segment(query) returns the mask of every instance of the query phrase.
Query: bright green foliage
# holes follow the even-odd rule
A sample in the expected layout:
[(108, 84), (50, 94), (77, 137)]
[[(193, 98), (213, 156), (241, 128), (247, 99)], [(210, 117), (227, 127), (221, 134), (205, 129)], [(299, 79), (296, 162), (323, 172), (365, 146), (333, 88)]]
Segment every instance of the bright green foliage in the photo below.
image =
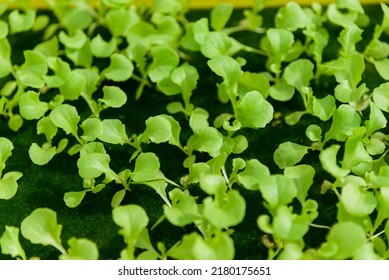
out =
[(275, 18), (275, 23), (277, 28), (283, 28), (287, 29), (291, 31), (295, 31), (300, 28), (304, 28), (306, 26), (307, 22), (307, 18), (303, 10), (297, 3), (293, 2), (288, 2), (285, 6), (280, 9), (279, 10)]
[(263, 128), (272, 120), (274, 111), (272, 106), (258, 91), (252, 91), (247, 93), (240, 101), (236, 109), (236, 116), (239, 121), (243, 127), (258, 128)]
[(100, 153), (86, 153), (88, 154), (81, 155), (78, 161), (77, 160), (77, 165), (79, 169), (79, 174), (82, 178), (87, 179), (91, 179), (96, 178), (102, 175), (103, 173), (107, 175), (107, 174), (111, 174), (112, 172), (109, 166), (110, 159), (109, 155)]
[(10, 199), (15, 196), (18, 188), (18, 184), (17, 182), (23, 175), (21, 172), (15, 171), (8, 172), (4, 174), (3, 173), (6, 166), (6, 162), (11, 155), (12, 155), (12, 151), (14, 147), (11, 141), (4, 137), (0, 137), (0, 199), (4, 199), (6, 200)]
[(225, 233), (219, 233), (210, 239), (205, 240), (197, 233), (193, 232), (193, 233), (184, 236), (181, 242), (178, 246), (174, 248), (169, 251), (169, 255), (176, 259), (199, 260), (228, 260), (233, 258), (234, 252), (234, 248), (232, 239)]
[(149, 219), (144, 209), (137, 205), (128, 205), (124, 206), (120, 206), (112, 210), (112, 214), (113, 220), (120, 228), (119, 232), (123, 237), (128, 247), (121, 252), (121, 259), (134, 259), (134, 253), (136, 242), (139, 237), (141, 233), (146, 227), (148, 223)]
[(36, 15), (36, 11), (32, 9), (28, 9), (24, 14), (22, 14), (17, 10), (12, 11), (9, 15), (9, 21), (10, 29), (11, 33), (16, 33), (20, 32), (27, 31), (32, 28)]
[(126, 103), (127, 99), (127, 96), (125, 92), (118, 87), (114, 86), (107, 86), (103, 87), (104, 96), (103, 98), (98, 100), (110, 107), (114, 108), (118, 108), (122, 106)]
[(210, 24), (212, 28), (216, 31), (220, 31), (224, 28), (232, 14), (233, 10), (233, 5), (228, 3), (221, 3), (223, 4), (219, 4), (213, 8), (210, 14), (210, 18), (211, 22)]
[(366, 241), (365, 232), (359, 225), (352, 222), (343, 222), (337, 224), (333, 226), (329, 233), (327, 237), (327, 242), (323, 244), (319, 251), (320, 255), (327, 259), (346, 259), (351, 258), (358, 253), (359, 250), (365, 245)]
[(104, 70), (103, 72), (106, 78), (117, 82), (121, 81), (125, 81), (129, 79), (132, 75), (133, 74), (134, 66), (132, 62), (125, 56), (120, 54), (115, 53), (110, 56), (111, 63), (110, 63), (109, 67)]
[(59, 257), (62, 260), (97, 260), (99, 255), (97, 247), (95, 243), (87, 239), (81, 239), (71, 238), (68, 242), (69, 246), (68, 253), (64, 254)]
[(39, 100), (39, 95), (41, 95), (37, 92), (32, 91), (28, 91), (20, 97), (19, 103), (20, 113), (22, 117), (28, 120), (36, 119), (40, 119), (46, 112), (49, 108), (48, 109), (48, 104)]
[(208, 65), (211, 69), (215, 73), (223, 78), (225, 83), (230, 86), (234, 85), (240, 78), (243, 74), (243, 73), (240, 66), (236, 60), (228, 56), (218, 56), (208, 61)]
[[(210, 224), (220, 229), (237, 225), (242, 221), (245, 215), (246, 204), (244, 198), (235, 190), (230, 190), (226, 195), (221, 195), (217, 192), (214, 199), (210, 197), (204, 199), (203, 204), (204, 202), (203, 214), (204, 218), (208, 220)], [(204, 185), (204, 182), (201, 181), (200, 184)]]
[(310, 188), (313, 183), (313, 181), (315, 174), (315, 170), (312, 166), (308, 165), (296, 165), (298, 166), (286, 167), (284, 171), (285, 176), (291, 178), (294, 182), (297, 190), (297, 194), (296, 197), (303, 206), (305, 202), (308, 195), (308, 192)]
[(126, 129), (124, 124), (118, 119), (106, 119), (101, 122), (102, 124), (102, 131), (98, 137), (101, 141), (103, 141), (107, 143), (116, 144), (123, 144), (127, 142), (128, 141), (128, 137), (126, 133)]
[(389, 87), (389, 83), (385, 83), (383, 84), (382, 84), (378, 87), (374, 89), (373, 94), (373, 99), (378, 108), (386, 112), (389, 112), (389, 95), (388, 91)]
[(29, 155), (32, 162), (38, 165), (44, 165), (48, 163), (55, 155), (57, 153), (56, 148), (49, 145), (45, 145), (44, 147), (40, 147), (38, 144), (34, 143), (33, 142), (29, 149)]
[(24, 52), (25, 61), (24, 63), (17, 72), (17, 75), (21, 82), (25, 86), (29, 86), (35, 88), (39, 88), (43, 87), (44, 83), (43, 77), (47, 73), (48, 69), (46, 58), (44, 55), (37, 51), (28, 50)]
[(373, 193), (369, 192), (361, 186), (349, 184), (342, 188), (341, 200), (347, 212), (353, 215), (358, 217), (360, 216), (364, 216), (368, 215), (372, 213), (376, 207), (377, 203), (376, 199)]
[(108, 57), (115, 51), (116, 45), (117, 43), (115, 38), (113, 38), (108, 42), (104, 41), (100, 34), (99, 34), (91, 40), (91, 44), (90, 45), (92, 54), (96, 57), (100, 58), (104, 58)]
[(177, 226), (184, 226), (190, 224), (194, 222), (194, 220), (198, 218), (199, 214), (198, 206), (194, 197), (178, 189), (174, 189), (169, 192), (169, 196), (172, 202), (172, 207), (168, 207), (167, 205), (163, 205), (164, 213), (167, 218), (169, 222)]
[(309, 86), (310, 80), (312, 79), (313, 75), (313, 70), (314, 66), (310, 60), (306, 59), (301, 59), (294, 61), (287, 66), (284, 71), (283, 77), (287, 82), (289, 85), (294, 86), (297, 90), (302, 91), (302, 88), (305, 87)]
[(340, 141), (346, 141), (347, 137), (351, 135), (354, 129), (360, 125), (361, 119), (357, 112), (349, 105), (341, 105), (333, 114), (332, 119), (332, 123), (330, 128), (325, 135), (324, 142), (326, 142), (331, 139), (334, 139)]
[(252, 159), (246, 162), (246, 166), (243, 172), (238, 173), (238, 181), (246, 188), (250, 190), (257, 190), (259, 189), (259, 185), (260, 183), (265, 177), (270, 176), (270, 172), (267, 166), (266, 166), (255, 159)]
[(82, 201), (85, 196), (86, 192), (85, 191), (82, 191), (78, 192), (69, 192), (65, 193), (64, 197), (64, 201), (67, 207), (74, 208), (78, 206)]
[(62, 104), (54, 109), (50, 114), (50, 118), (54, 125), (58, 127), (63, 129), (67, 134), (70, 134), (77, 135), (78, 128), (78, 124), (80, 119), (76, 108), (70, 105), (64, 104)]
[(292, 179), (283, 175), (276, 174), (278, 175), (273, 175), (265, 177), (260, 183), (259, 187), (261, 193), (263, 197), (266, 201), (266, 206), (272, 211), (283, 205), (290, 203), (297, 195), (297, 189)]
[(50, 209), (46, 208), (39, 208), (34, 211), (22, 221), (21, 226), (21, 231), (22, 235), (32, 243), (37, 244), (48, 245), (52, 246), (56, 248), (63, 253), (65, 253), (65, 250), (62, 245), (60, 236), (62, 229), (62, 225), (57, 224), (57, 217), (56, 212)]
[(2, 253), (4, 254), (8, 254), (15, 258), (19, 257), (24, 260), (26, 259), (26, 254), (19, 241), (19, 232), (20, 232), (18, 228), (10, 226), (6, 226), (5, 228), (5, 232), (3, 234), (0, 239), (0, 245), (2, 249)]
[(308, 153), (309, 147), (290, 142), (289, 141), (281, 144), (278, 147), (274, 153), (274, 160), (277, 165), (282, 169), (292, 166), (300, 162), (304, 155)]
[(349, 174), (350, 170), (339, 167), (338, 163), (337, 162), (337, 155), (339, 150), (341, 146), (339, 145), (332, 145), (329, 147), (322, 151), (319, 157), (323, 168), (326, 171), (336, 178), (340, 178), (345, 176)]

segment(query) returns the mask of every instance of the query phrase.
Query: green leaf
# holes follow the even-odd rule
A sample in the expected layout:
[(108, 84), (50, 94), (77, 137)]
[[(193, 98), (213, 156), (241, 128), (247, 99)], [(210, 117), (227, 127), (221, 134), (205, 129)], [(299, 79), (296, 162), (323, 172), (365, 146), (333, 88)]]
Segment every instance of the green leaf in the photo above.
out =
[(238, 82), (242, 75), (243, 75), (243, 71), (242, 71), (238, 62), (234, 59), (230, 57), (226, 56), (219, 56), (208, 61), (207, 63), (213, 72), (222, 77), (227, 84), (231, 86), (237, 82)]
[(77, 239), (73, 237), (68, 241), (69, 247), (68, 252), (69, 253), (60, 255), (59, 259), (62, 260), (98, 260), (99, 253), (98, 250), (97, 245), (93, 242), (87, 239), (83, 238)]
[(296, 196), (302, 205), (304, 205), (307, 197), (308, 196), (308, 192), (313, 183), (314, 178), (315, 174), (315, 170), (312, 166), (308, 165), (297, 165), (299, 166), (286, 167), (284, 171), (285, 176), (292, 179), (294, 182), (297, 190), (297, 194)]
[(180, 226), (181, 227), (193, 223), (194, 220), (198, 218), (199, 213), (198, 212), (198, 206), (195, 198), (187, 193), (180, 190), (176, 188), (169, 192), (169, 196), (172, 202), (172, 207), (168, 207), (167, 205), (163, 205), (164, 213), (169, 222), (176, 226)]
[(293, 166), (299, 162), (301, 161), (305, 154), (307, 154), (310, 147), (301, 145), (287, 141), (288, 142), (281, 143), (275, 151), (273, 156), (274, 160), (274, 161), (278, 166), (279, 168), (284, 169), (284, 168)]
[(51, 141), (56, 134), (58, 130), (56, 126), (54, 124), (49, 117), (42, 117), (37, 123), (37, 133), (40, 134), (44, 134), (46, 137), (47, 141)]
[(203, 212), (203, 217), (208, 220), (211, 224), (220, 229), (229, 227), (237, 225), (242, 222), (245, 215), (246, 203), (244, 199), (237, 190), (230, 190), (223, 198), (223, 202), (221, 203), (217, 199), (213, 200), (210, 196), (203, 200), (204, 205)]
[(323, 168), (326, 171), (336, 178), (341, 178), (347, 176), (350, 172), (350, 170), (339, 167), (337, 163), (337, 154), (341, 146), (339, 145), (332, 145), (328, 148), (327, 148), (321, 152), (319, 158)]
[(48, 163), (56, 154), (56, 148), (48, 145), (47, 147), (44, 146), (43, 148), (39, 146), (35, 143), (32, 143), (28, 151), (30, 158), (34, 164), (40, 165), (44, 165)]
[(77, 32), (78, 30), (82, 30), (86, 28), (92, 24), (93, 20), (91, 13), (88, 8), (83, 6), (84, 5), (77, 6), (79, 5), (75, 5), (75, 6), (71, 8), (66, 10), (62, 18), (62, 23), (67, 30), (71, 33)]
[(47, 62), (50, 69), (54, 71), (55, 75), (46, 75), (43, 77), (48, 87), (59, 87), (63, 85), (67, 80), (68, 79), (71, 72), (70, 67), (68, 63), (63, 61), (61, 58), (48, 57)]
[(374, 102), (370, 102), (370, 111), (369, 120), (365, 121), (366, 128), (366, 132), (365, 137), (369, 137), (371, 135), (376, 131), (386, 127), (387, 121), (385, 116), (379, 108)]
[(82, 31), (83, 30), (77, 29), (74, 34), (70, 35), (70, 36), (63, 31), (60, 32), (58, 36), (60, 42), (68, 48), (75, 49), (81, 49), (84, 45), (86, 42), (87, 38), (86, 34)]
[(40, 94), (37, 92), (31, 91), (29, 91), (25, 93), (20, 97), (19, 102), (20, 113), (22, 117), (28, 120), (36, 119), (40, 119), (47, 111), (49, 108), (48, 104), (45, 102), (40, 101), (39, 98)]
[(210, 16), (210, 24), (212, 28), (216, 31), (220, 31), (224, 28), (231, 16), (233, 12), (233, 5), (230, 3), (220, 3), (215, 6), (211, 11)]
[(259, 187), (262, 195), (271, 210), (277, 209), (279, 207), (287, 204), (291, 202), (297, 195), (297, 189), (295, 185), (293, 180), (286, 176), (277, 174), (278, 175), (273, 175), (264, 177), (260, 183)]
[(74, 106), (66, 104), (61, 104), (52, 111), (49, 116), (51, 120), (57, 127), (61, 128), (68, 134), (79, 135), (77, 134), (78, 128), (78, 124), (80, 120), (80, 116), (78, 114), (77, 110)]
[(101, 58), (106, 58), (110, 56), (115, 50), (117, 45), (117, 41), (114, 37), (108, 42), (104, 41), (100, 34), (97, 34), (91, 41), (90, 46), (92, 54), (96, 57)]
[(368, 191), (362, 186), (355, 184), (348, 184), (342, 188), (341, 198), (340, 198), (347, 212), (355, 216), (360, 217), (364, 216), (369, 215), (374, 211), (377, 205), (377, 201), (375, 197), (374, 193)]
[(0, 176), (5, 166), (5, 163), (10, 156), (12, 155), (12, 151), (14, 148), (14, 146), (12, 142), (8, 139), (4, 137), (0, 137)]
[(344, 154), (342, 163), (342, 167), (346, 169), (351, 169), (355, 172), (353, 169), (362, 163), (362, 164), (371, 163), (373, 159), (371, 157), (366, 151), (362, 142), (362, 138), (364, 137), (366, 131), (366, 127), (359, 127), (354, 130), (353, 135), (349, 136), (347, 140), (346, 139)]
[(0, 39), (3, 39), (7, 37), (9, 30), (8, 24), (6, 22), (2, 21), (0, 21)]
[(206, 34), (204, 40), (204, 41), (201, 45), (201, 51), (204, 56), (208, 58), (213, 59), (217, 58), (221, 56), (231, 57), (232, 56), (242, 49), (240, 43), (233, 38), (222, 32), (213, 31)]
[(79, 170), (79, 174), (82, 178), (87, 179), (93, 179), (98, 177), (102, 175), (103, 173), (107, 175), (113, 173), (109, 166), (110, 158), (108, 154), (97, 153), (93, 153), (82, 154), (77, 162), (77, 166)]
[(151, 140), (150, 141), (154, 143), (161, 143), (169, 141), (172, 136), (172, 128), (170, 123), (167, 119), (162, 116), (156, 116), (154, 117), (149, 117), (146, 121), (146, 129), (141, 138), (146, 140), (147, 141)]
[(119, 206), (112, 210), (112, 216), (113, 220), (120, 228), (119, 233), (124, 236), (125, 242), (129, 244), (135, 245), (137, 239), (141, 232), (145, 229), (148, 224), (149, 220), (147, 214), (143, 208), (137, 205), (126, 205), (124, 206)]
[(181, 90), (185, 103), (185, 104), (189, 104), (191, 95), (193, 90), (196, 88), (197, 84), (197, 80), (199, 79), (199, 75), (196, 68), (190, 65), (183, 65), (173, 70), (171, 74), (171, 79), (175, 84), (180, 86)]
[(375, 66), (377, 71), (382, 78), (386, 80), (389, 80), (389, 69), (388, 71), (389, 65), (389, 60), (388, 58), (384, 58), (386, 59), (375, 61), (374, 60), (374, 64)]
[(364, 11), (361, 4), (359, 0), (337, 0), (336, 2), (336, 6), (341, 9), (346, 9), (357, 12), (363, 14), (364, 14)]
[(312, 141), (321, 141), (322, 137), (322, 130), (320, 126), (313, 124), (312, 124), (307, 127), (306, 132), (307, 137)]
[(206, 152), (210, 154), (213, 154), (218, 152), (222, 146), (223, 142), (223, 137), (219, 131), (212, 127), (205, 127), (200, 129), (199, 129), (194, 132), (194, 135), (191, 136), (188, 141), (188, 145), (191, 149), (196, 150), (202, 152)]
[[(140, 21), (140, 17), (137, 11), (135, 6), (125, 9), (109, 9), (105, 15), (105, 21), (109, 30), (114, 37), (123, 36), (127, 36), (130, 28)], [(108, 2), (114, 2), (113, 0)], [(107, 2), (109, 1), (104, 1)]]
[(291, 209), (286, 206), (281, 206), (283, 207), (278, 208), (273, 222), (273, 228), (274, 232), (273, 235), (281, 239), (288, 241), (300, 241), (309, 230), (309, 224), (310, 222), (307, 215), (299, 215), (291, 213)]
[(5, 226), (5, 231), (1, 237), (0, 240), (0, 245), (3, 254), (8, 254), (12, 256), (13, 258), (20, 257), (24, 260), (26, 260), (26, 255), (19, 241), (19, 229), (15, 227), (9, 226)]
[(252, 190), (257, 190), (259, 189), (259, 185), (263, 178), (270, 176), (270, 172), (267, 166), (263, 164), (256, 159), (251, 159), (246, 162), (246, 166), (243, 172), (238, 173), (237, 177), (238, 177), (239, 182), (247, 189)]
[(71, 191), (73, 192), (68, 192), (64, 194), (64, 198), (63, 199), (67, 207), (72, 208), (79, 206), (85, 196), (86, 192), (84, 191)]
[(266, 126), (273, 118), (273, 113), (274, 111), (272, 105), (267, 101), (264, 98), (258, 91), (252, 91), (247, 93), (240, 101), (236, 109), (237, 118), (243, 127), (258, 128), (262, 128)]
[(85, 89), (87, 80), (86, 79), (82, 74), (74, 71), (72, 71), (69, 75), (67, 79), (59, 88), (60, 94), (67, 100), (77, 100), (81, 94)]
[(184, 236), (180, 244), (176, 247), (172, 248), (169, 252), (169, 256), (170, 256), (176, 259), (185, 260), (232, 260), (234, 257), (234, 246), (233, 241), (227, 233), (220, 232), (208, 239), (204, 239), (202, 236), (195, 232)]
[(23, 85), (32, 87), (36, 88), (40, 88), (44, 86), (43, 76), (47, 73), (48, 69), (47, 61), (45, 56), (41, 53), (37, 51), (30, 50), (26, 50), (24, 53), (25, 61), (24, 63), (17, 72), (17, 75)]
[(313, 72), (314, 66), (312, 62), (310, 60), (306, 59), (299, 59), (290, 63), (284, 70), (284, 72), (283, 77), (289, 85), (293, 86), (298, 90), (301, 92), (303, 87), (305, 87), (309, 86), (310, 82), (310, 81), (313, 77)]
[(68, 47), (65, 48), (65, 53), (68, 58), (77, 66), (81, 66), (86, 68), (90, 68), (93, 61), (93, 58), (92, 53), (90, 49), (90, 41), (89, 37), (85, 37), (85, 41), (83, 45), (78, 48), (74, 48)]
[(374, 89), (373, 94), (373, 99), (378, 108), (386, 112), (389, 112), (389, 82), (381, 84), (379, 87), (378, 87)]
[(308, 22), (307, 21), (308, 17), (307, 16), (303, 10), (300, 5), (294, 2), (287, 2), (287, 4), (279, 9), (275, 17), (275, 24), (277, 28), (282, 28), (287, 29), (291, 31), (296, 31), (297, 29), (301, 29), (305, 27), (306, 26)]
[(271, 87), (270, 90), (270, 96), (274, 99), (278, 101), (288, 101), (293, 98), (295, 91), (294, 87), (288, 84), (283, 80), (279, 81), (281, 82), (278, 82)]
[(23, 118), (18, 114), (13, 114), (12, 116), (11, 114), (9, 121), (8, 120), (8, 125), (11, 130), (16, 132), (17, 131), (20, 129), (23, 124)]
[(119, 108), (123, 106), (127, 101), (127, 96), (125, 92), (123, 90), (116, 86), (104, 86), (103, 89), (104, 97), (98, 100), (113, 108)]
[(226, 183), (224, 179), (221, 175), (209, 174), (201, 177), (200, 178), (200, 186), (202, 190), (204, 190), (207, 194), (212, 195), (223, 193), (225, 192), (227, 188)]
[(5, 174), (4, 174), (2, 178), (0, 178), (0, 199), (4, 199), (6, 200), (10, 199), (15, 196), (16, 192), (17, 192), (18, 186), (17, 180), (18, 180), (24, 175), (20, 172), (14, 171), (13, 172), (9, 172)]
[(112, 198), (111, 203), (111, 207), (114, 208), (118, 207), (120, 205), (124, 198), (126, 193), (126, 189), (122, 189), (122, 190), (117, 191)]
[(115, 53), (110, 56), (110, 63), (109, 67), (102, 71), (107, 79), (112, 80), (116, 82), (126, 81), (127, 80), (131, 77), (133, 73), (134, 67), (133, 63), (125, 56), (121, 54), (119, 54)]
[(354, 128), (359, 126), (361, 121), (361, 117), (359, 115), (351, 106), (343, 104), (338, 107), (333, 114), (332, 118), (332, 123), (330, 128), (325, 135), (324, 142), (326, 142), (331, 139), (334, 139), (340, 141), (345, 141), (353, 132)]
[(285, 61), (287, 56), (287, 54), (290, 50), (291, 49), (294, 42), (294, 37), (293, 33), (285, 29), (281, 29), (269, 28), (266, 33), (266, 37), (268, 41), (269, 45), (270, 46), (266, 46), (266, 50), (269, 51), (272, 56), (273, 60), (278, 62)]
[(365, 232), (361, 226), (353, 222), (343, 222), (336, 224), (331, 228), (330, 232), (327, 237), (327, 243), (324, 243), (320, 249), (321, 251), (324, 245), (328, 246), (330, 245), (334, 247), (333, 254), (327, 257), (331, 259), (338, 259), (336, 260), (348, 259), (354, 256), (365, 244), (367, 242)]
[(58, 56), (59, 46), (58, 38), (59, 37), (55, 36), (49, 40), (41, 42), (34, 47), (34, 50), (38, 51), (47, 57), (56, 57)]
[(368, 90), (365, 83), (359, 86), (359, 87), (355, 89), (351, 89), (347, 80), (343, 80), (342, 83), (335, 87), (335, 95), (336, 99), (343, 103), (354, 102), (358, 102), (364, 94), (368, 92)]
[(202, 128), (209, 127), (209, 121), (208, 123), (209, 114), (207, 111), (201, 108), (195, 108), (191, 113), (189, 121), (189, 124), (192, 130), (194, 131), (198, 130)]
[(183, 48), (192, 51), (200, 51), (201, 47), (201, 46), (204, 42), (206, 34), (210, 33), (209, 32), (209, 25), (208, 18), (202, 18), (194, 22), (190, 22), (187, 24), (185, 24), (185, 33), (181, 40), (180, 44), (181, 44)]
[(313, 97), (312, 108), (312, 114), (320, 119), (320, 120), (325, 121), (329, 120), (333, 114), (336, 109), (336, 102), (335, 98), (331, 95), (328, 95), (323, 98), (319, 99), (315, 97)]
[(155, 83), (159, 82), (164, 79), (170, 77), (171, 72), (178, 66), (179, 62), (179, 57), (177, 53), (173, 48), (168, 46), (159, 45), (152, 48), (151, 52), (153, 60), (148, 69), (148, 74), (151, 81)]
[(252, 91), (256, 91), (260, 92), (265, 99), (266, 99), (269, 94), (270, 89), (271, 90), (269, 82), (264, 75), (257, 73), (252, 73), (247, 71), (246, 70), (239, 80), (238, 83), (239, 88), (238, 92), (243, 94)]
[(13, 68), (12, 67), (11, 58), (10, 60), (11, 54), (11, 46), (6, 37), (2, 39), (0, 37), (0, 62), (2, 66), (0, 69), (0, 78), (5, 77), (11, 73)]
[(60, 236), (61, 235), (62, 225), (57, 224), (57, 217), (56, 212), (50, 209), (46, 208), (39, 208), (34, 211), (22, 221), (21, 226), (21, 232), (24, 237), (34, 244), (40, 244), (45, 246), (50, 245), (56, 248), (63, 253), (65, 253), (65, 249), (63, 248)]
[(161, 171), (159, 170), (160, 168), (160, 164), (159, 159), (154, 153), (148, 152), (146, 153), (141, 153), (136, 159), (134, 172), (133, 170), (132, 180), (136, 182), (143, 182), (163, 179), (165, 178)]
[(36, 15), (36, 11), (33, 9), (27, 9), (22, 15), (19, 10), (15, 9), (15, 10), (11, 11), (8, 17), (11, 33), (17, 33), (27, 31), (31, 29), (33, 25)]
[(103, 125), (100, 119), (94, 118), (88, 118), (90, 119), (86, 119), (81, 125), (82, 130), (83, 128), (84, 134), (80, 137), (83, 139), (89, 142), (91, 141), (95, 141), (95, 139), (102, 135), (103, 131)]
[(105, 119), (101, 122), (102, 124), (102, 132), (98, 137), (98, 139), (107, 143), (114, 144), (118, 144), (123, 145), (123, 144), (128, 142), (128, 137), (126, 131), (125, 125), (118, 119)]
[(339, 43), (342, 45), (342, 53), (349, 55), (356, 52), (356, 44), (360, 41), (362, 40), (362, 36), (363, 30), (356, 26), (352, 26), (348, 28), (343, 30), (342, 30), (338, 38)]

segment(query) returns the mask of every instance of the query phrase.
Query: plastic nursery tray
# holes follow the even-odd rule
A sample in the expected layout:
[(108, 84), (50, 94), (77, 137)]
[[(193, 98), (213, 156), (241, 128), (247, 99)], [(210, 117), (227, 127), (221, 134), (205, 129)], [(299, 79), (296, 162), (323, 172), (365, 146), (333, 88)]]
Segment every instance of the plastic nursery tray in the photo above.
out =
[[(209, 8), (213, 7), (219, 3), (232, 3), (236, 8), (243, 7), (247, 7), (253, 4), (254, 0), (191, 0), (191, 6), (198, 9), (205, 8)], [(293, 1), (304, 5), (308, 5), (314, 2), (318, 2), (324, 4), (335, 3), (336, 0), (295, 0)], [(30, 6), (33, 7), (43, 8), (47, 7), (46, 0), (30, 0)], [(268, 6), (280, 6), (291, 1), (279, 0), (268, 0), (267, 3)], [(382, 1), (374, 0), (361, 0), (361, 4), (372, 4), (385, 3), (389, 3), (389, 0)], [(150, 3), (153, 1), (159, 1), (157, 0), (135, 0), (138, 2), (146, 1), (146, 2)], [(5, 0), (8, 1), (12, 5), (13, 0)], [(100, 0), (90, 0), (95, 3)], [(57, 2), (62, 1), (60, 0), (56, 0)]]

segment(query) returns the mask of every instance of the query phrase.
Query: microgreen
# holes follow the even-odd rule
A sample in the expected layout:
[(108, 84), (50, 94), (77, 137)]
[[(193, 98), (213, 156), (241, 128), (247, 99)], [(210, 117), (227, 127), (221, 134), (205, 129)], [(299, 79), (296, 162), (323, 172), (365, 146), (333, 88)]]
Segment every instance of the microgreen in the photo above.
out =
[[(27, 1), (20, 1), (21, 7), (9, 11), (6, 5), (0, 5), (0, 211), (10, 213), (0, 238), (1, 253), (19, 259), (37, 258), (30, 253), (50, 245), (57, 250), (59, 260), (99, 259), (99, 251), (110, 252), (118, 248), (110, 244), (120, 233), (126, 245), (109, 257), (115, 259), (232, 259), (240, 257), (276, 259), (389, 259), (389, 185), (387, 118), (389, 110), (389, 46), (388, 42), (389, 7), (382, 3), (371, 8), (382, 15), (382, 21), (370, 20), (370, 12), (357, 0), (338, 0), (326, 7), (314, 2), (311, 6), (290, 2), (268, 14), (265, 0), (257, 0), (243, 11), (235, 11), (232, 4), (218, 4), (205, 16), (187, 16), (189, 8), (187, 1), (175, 0), (152, 1), (150, 6), (137, 4), (131, 0), (104, 0), (91, 7), (88, 1), (48, 1), (49, 14), (28, 7)], [(101, 240), (91, 241), (78, 222), (83, 218), (82, 224), (95, 223), (94, 216), (88, 216), (95, 207), (94, 213), (112, 221), (111, 225), (92, 225), (103, 232), (107, 226), (107, 242)], [(24, 208), (26, 197), (45, 196), (48, 203), (59, 198), (64, 202), (54, 211), (40, 202)], [(69, 239), (63, 242), (62, 225), (57, 222), (57, 215), (63, 224)]]

